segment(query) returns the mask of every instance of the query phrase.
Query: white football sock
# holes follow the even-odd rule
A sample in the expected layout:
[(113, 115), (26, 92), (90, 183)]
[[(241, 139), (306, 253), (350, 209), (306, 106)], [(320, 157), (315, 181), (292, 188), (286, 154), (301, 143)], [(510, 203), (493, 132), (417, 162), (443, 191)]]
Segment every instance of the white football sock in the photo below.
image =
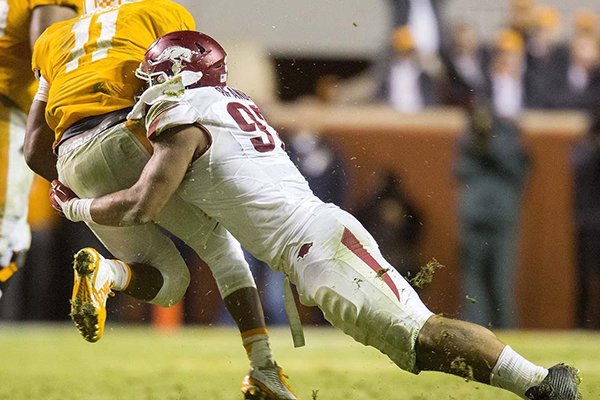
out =
[(497, 362), (492, 371), (490, 377), (491, 385), (508, 390), (525, 399), (525, 393), (529, 388), (539, 385), (548, 374), (548, 370), (542, 367), (536, 365), (527, 360), (513, 350), (510, 346), (506, 346), (500, 355)]
[(117, 260), (112, 260), (107, 259), (103, 260), (107, 263), (112, 274), (113, 282), (112, 289), (120, 291), (126, 289), (131, 279), (131, 270), (127, 263)]
[(273, 365), (274, 361), (270, 347), (268, 333), (266, 328), (256, 328), (242, 333), (243, 344), (246, 350), (252, 368), (268, 366), (269, 365)]

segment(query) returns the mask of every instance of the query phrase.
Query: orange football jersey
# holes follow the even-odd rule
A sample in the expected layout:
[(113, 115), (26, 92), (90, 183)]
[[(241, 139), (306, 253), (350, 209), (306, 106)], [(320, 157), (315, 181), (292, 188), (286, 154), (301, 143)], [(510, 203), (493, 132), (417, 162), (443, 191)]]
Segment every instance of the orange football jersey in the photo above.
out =
[(181, 30), (195, 30), (195, 20), (184, 7), (170, 0), (141, 0), (101, 9), (75, 19), (55, 24), (45, 31), (35, 44), (32, 64), (34, 71), (39, 72), (50, 85), (46, 114), (47, 123), (55, 132), (57, 142), (66, 128), (81, 119), (129, 107), (134, 104), (134, 96), (140, 93), (143, 88), (143, 82), (134, 76), (134, 72), (143, 58), (147, 47), (157, 38), (169, 32)]
[(82, 0), (0, 0), (0, 94), (9, 99), (25, 112), (29, 110), (37, 85), (30, 69), (31, 58), (30, 43), (30, 26), (31, 12), (35, 7), (49, 5), (63, 5), (82, 11)]

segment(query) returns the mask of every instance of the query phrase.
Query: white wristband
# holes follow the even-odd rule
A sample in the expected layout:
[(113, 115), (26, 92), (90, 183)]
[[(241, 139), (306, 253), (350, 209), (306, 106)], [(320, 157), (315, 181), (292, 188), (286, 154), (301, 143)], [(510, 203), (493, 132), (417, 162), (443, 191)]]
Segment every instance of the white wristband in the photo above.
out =
[(91, 206), (94, 199), (71, 199), (63, 209), (66, 218), (73, 222), (78, 222), (82, 221), (88, 223), (94, 223), (91, 214)]
[(38, 84), (38, 89), (35, 95), (34, 100), (37, 100), (43, 102), (47, 102), (48, 100), (48, 95), (50, 88), (50, 84), (42, 77), (40, 77)]

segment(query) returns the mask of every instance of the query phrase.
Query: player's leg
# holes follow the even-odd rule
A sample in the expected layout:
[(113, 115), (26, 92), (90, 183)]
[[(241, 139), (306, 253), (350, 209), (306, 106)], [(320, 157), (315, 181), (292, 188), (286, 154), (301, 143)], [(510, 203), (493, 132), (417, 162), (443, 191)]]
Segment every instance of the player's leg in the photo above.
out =
[[(172, 242), (155, 226), (148, 224), (143, 226), (114, 228), (91, 224), (92, 230), (115, 256), (125, 262), (131, 264), (128, 269), (132, 274), (130, 283), (126, 291), (135, 297), (163, 305), (170, 305), (179, 300), (186, 288), (189, 281), (189, 274), (181, 257)], [(149, 157), (148, 151), (128, 128), (126, 123), (122, 123), (95, 136), (74, 148), (60, 146), (57, 167), (60, 180), (82, 197), (95, 197), (131, 186), (136, 182)]]
[[(155, 225), (148, 224), (141, 226), (113, 228), (96, 225), (90, 226), (96, 235), (119, 260), (106, 260), (93, 249), (84, 249), (76, 255), (74, 264), (75, 276), (72, 304), (72, 317), (86, 339), (92, 341), (98, 340), (102, 334), (106, 311), (105, 304), (111, 290), (122, 290), (140, 299), (164, 306), (172, 305), (182, 297), (189, 283), (189, 271), (172, 242)], [(60, 147), (57, 167), (60, 179), (81, 196), (96, 196), (124, 188), (136, 181), (149, 155), (122, 124), (96, 136), (81, 145), (66, 151), (66, 147)]]
[(261, 398), (272, 399), (296, 399), (296, 395), (286, 379), (282, 369), (276, 363), (271, 350), (262, 307), (256, 286), (249, 272), (249, 267), (244, 257), (240, 244), (219, 224), (212, 233), (203, 249), (199, 249), (199, 253), (211, 268), (217, 282), (226, 306), (239, 328), (245, 350), (250, 361), (251, 369), (242, 384), (242, 390), (247, 399)]
[(26, 118), (25, 114), (4, 100), (0, 98), (0, 297), (2, 288), (20, 267), (24, 266), (25, 254), (31, 245), (31, 233), (27, 221), (28, 201), (29, 193), (33, 178), (33, 174), (26, 164), (22, 153)]
[(186, 242), (207, 263), (217, 283), (221, 295), (228, 310), (238, 327), (251, 367), (250, 373), (246, 376), (241, 388), (247, 399), (259, 398), (270, 399), (296, 399), (295, 394), (286, 380), (282, 370), (276, 363), (271, 350), (262, 307), (255, 283), (239, 243), (219, 224), (210, 219), (199, 209), (184, 202), (176, 193), (161, 213), (157, 221), (165, 228)]
[(94, 225), (90, 227), (94, 233), (117, 259), (106, 259), (93, 248), (85, 248), (76, 253), (74, 260), (74, 284), (71, 302), (71, 316), (82, 336), (92, 343), (102, 338), (106, 317), (106, 301), (113, 291), (122, 291), (141, 300), (167, 307), (177, 303), (184, 295), (190, 280), (187, 266), (172, 242), (153, 223), (139, 226), (117, 228)]
[(404, 370), (418, 372), (414, 348), (417, 337), (422, 327), (433, 314), (422, 304), (413, 288), (400, 275), (397, 271), (382, 258), (372, 238), (353, 217), (333, 206), (328, 206), (318, 212), (302, 233), (286, 251), (285, 257), (289, 262), (290, 270), (287, 266), (283, 269), (296, 286), (302, 303), (319, 307), (328, 321), (359, 342), (377, 348)]
[[(361, 343), (375, 347), (387, 355), (402, 369), (417, 373), (421, 370), (439, 371), (461, 376), (467, 375), (478, 381), (507, 389), (523, 397), (526, 392), (534, 399), (545, 399), (539, 395), (550, 387), (566, 399), (577, 400), (577, 385), (574, 369), (564, 366), (553, 367), (550, 372), (529, 362), (500, 342), (492, 332), (478, 325), (435, 316), (426, 308), (410, 286), (381, 255), (374, 240), (354, 218), (343, 212), (330, 209), (316, 217), (306, 229), (302, 241), (291, 246), (288, 256), (293, 268), (287, 273), (297, 285), (302, 301), (319, 306), (328, 320)], [(312, 250), (299, 253), (299, 249), (308, 245)]]
[[(419, 334), (416, 349), (418, 368), (422, 370), (439, 371), (461, 376), (508, 390), (523, 398), (538, 400), (552, 398), (570, 400), (579, 400), (578, 383), (578, 371), (566, 365), (560, 364), (548, 369), (535, 365), (504, 344), (488, 329), (472, 323), (434, 316), (427, 321)], [(547, 397), (549, 393), (554, 393), (554, 397)]]

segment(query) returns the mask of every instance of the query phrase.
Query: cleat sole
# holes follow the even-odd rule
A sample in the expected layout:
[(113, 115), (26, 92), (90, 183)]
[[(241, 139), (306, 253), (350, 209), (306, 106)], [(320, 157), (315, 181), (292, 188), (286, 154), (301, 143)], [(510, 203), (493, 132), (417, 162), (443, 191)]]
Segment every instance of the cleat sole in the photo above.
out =
[(71, 300), (71, 317), (78, 330), (85, 340), (92, 343), (99, 340), (98, 333), (98, 315), (94, 307), (89, 303), (82, 303), (79, 299)]
[(83, 250), (77, 253), (75, 257), (73, 267), (79, 281), (79, 284), (77, 292), (70, 301), (71, 305), (71, 311), (70, 316), (79, 332), (85, 340), (92, 343), (96, 342), (100, 339), (99, 330), (99, 316), (98, 312), (92, 303), (92, 277), (97, 261), (88, 251)]
[(82, 276), (88, 276), (92, 274), (94, 270), (95, 260), (88, 252), (84, 251), (79, 251), (75, 257), (74, 268), (77, 273)]

